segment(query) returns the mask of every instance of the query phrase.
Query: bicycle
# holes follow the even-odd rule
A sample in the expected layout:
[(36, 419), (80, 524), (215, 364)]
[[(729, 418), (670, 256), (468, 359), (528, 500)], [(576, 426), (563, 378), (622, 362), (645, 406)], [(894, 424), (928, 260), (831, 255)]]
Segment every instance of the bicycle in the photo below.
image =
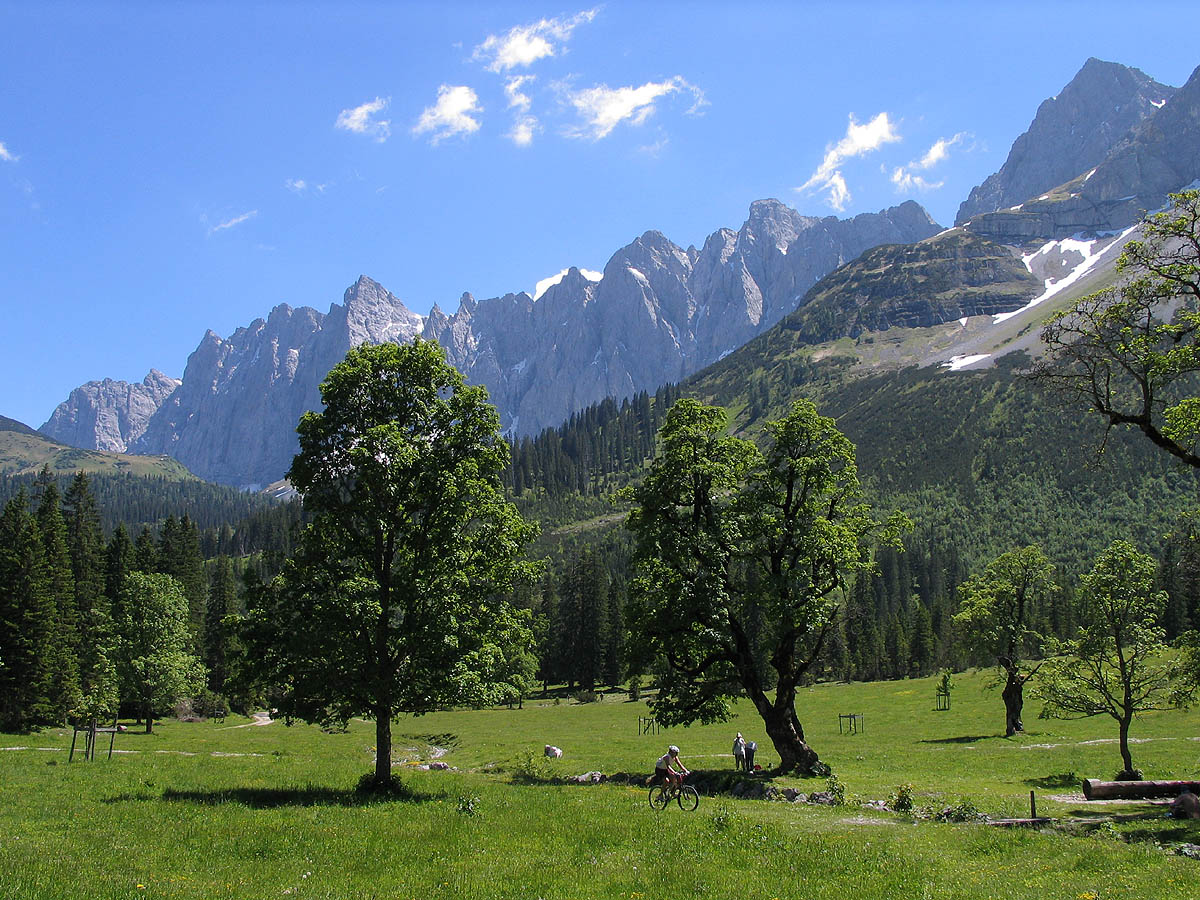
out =
[(667, 784), (659, 784), (650, 788), (648, 799), (651, 807), (658, 810), (665, 809), (672, 800), (676, 801), (681, 809), (687, 811), (694, 811), (699, 805), (699, 794), (695, 787), (684, 784), (682, 778), (678, 781), (673, 781)]

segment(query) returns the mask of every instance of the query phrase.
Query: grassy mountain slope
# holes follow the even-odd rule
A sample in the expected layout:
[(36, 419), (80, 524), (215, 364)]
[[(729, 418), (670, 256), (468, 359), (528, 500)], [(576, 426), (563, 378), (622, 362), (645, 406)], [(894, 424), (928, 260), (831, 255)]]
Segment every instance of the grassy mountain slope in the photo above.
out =
[(47, 464), (56, 475), (78, 472), (115, 474), (122, 473), (163, 478), (171, 481), (196, 480), (194, 476), (180, 463), (166, 456), (151, 457), (93, 451), (76, 448), (49, 439), (25, 425), (15, 420), (0, 416), (0, 474), (11, 475), (38, 472)]

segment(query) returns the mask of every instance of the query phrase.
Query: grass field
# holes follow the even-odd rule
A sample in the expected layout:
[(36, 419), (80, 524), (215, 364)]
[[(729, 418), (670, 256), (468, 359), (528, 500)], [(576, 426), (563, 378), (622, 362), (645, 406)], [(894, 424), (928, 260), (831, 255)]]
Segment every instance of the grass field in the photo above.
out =
[[(1093, 807), (1078, 799), (1080, 777), (1110, 777), (1120, 765), (1110, 721), (1039, 721), (1036, 702), (1027, 703), (1026, 736), (999, 738), (1004, 712), (997, 692), (985, 690), (986, 673), (959, 677), (950, 712), (935, 712), (933, 680), (819, 686), (804, 694), (800, 711), (810, 741), (835, 769), (851, 801), (885, 799), (902, 783), (912, 783), (918, 804), (938, 808), (967, 800), (992, 817), (1027, 814), (1030, 789), (1037, 790), (1039, 811), (1067, 822), (1116, 813), (1112, 824), (1079, 826), (1074, 834), (930, 822), (850, 804), (837, 808), (706, 796), (695, 813), (650, 810), (643, 788), (613, 784), (585, 786), (532, 782), (519, 776), (530, 759), (560, 775), (646, 771), (672, 741), (691, 769), (730, 768), (729, 746), (736, 729), (760, 743), (759, 762), (774, 756), (748, 703), (730, 723), (639, 736), (636, 723), (646, 706), (612, 697), (599, 704), (528, 702), (523, 710), (454, 711), (398, 720), (392, 756), (415, 762), (438, 754), (458, 771), (442, 772), (399, 766), (415, 797), (407, 801), (364, 802), (353, 786), (373, 760), (373, 725), (356, 721), (345, 735), (231, 718), (222, 724), (163, 722), (152, 735), (122, 733), (113, 760), (67, 763), (70, 731), (1, 736), (0, 749), (0, 898), (443, 898), (898, 898), (1190, 898), (1200, 897), (1200, 864), (1155, 845), (1200, 841), (1200, 824), (1169, 821), (1160, 806), (1136, 805)], [(1134, 760), (1150, 778), (1200, 778), (1200, 712), (1176, 711), (1145, 716), (1134, 724)], [(865, 732), (838, 735), (838, 713), (864, 713)], [(563, 759), (542, 763), (541, 747), (548, 742), (564, 748)], [(823, 781), (795, 782), (802, 791), (824, 788)]]

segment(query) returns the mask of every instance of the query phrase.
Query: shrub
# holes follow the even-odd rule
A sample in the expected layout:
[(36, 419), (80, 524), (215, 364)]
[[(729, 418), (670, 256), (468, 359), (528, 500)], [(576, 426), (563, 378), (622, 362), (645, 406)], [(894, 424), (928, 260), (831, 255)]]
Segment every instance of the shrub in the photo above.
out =
[(477, 814), (480, 800), (477, 796), (463, 794), (458, 797), (457, 806), (458, 813), (468, 816), (474, 816)]
[(542, 754), (527, 750), (518, 760), (516, 774), (521, 779), (529, 781), (546, 781), (552, 777), (552, 770), (548, 759)]
[(957, 804), (945, 807), (937, 813), (936, 818), (945, 822), (977, 822), (984, 821), (987, 817), (970, 801), (962, 798)]
[(833, 805), (837, 806), (844, 805), (845, 801), (845, 786), (835, 774), (830, 774), (827, 783), (827, 792), (833, 800)]
[(641, 699), (640, 698), (642, 685), (641, 676), (635, 675), (629, 679), (628, 688), (629, 700), (635, 702)]
[(573, 695), (573, 699), (578, 703), (582, 704), (598, 702), (602, 696), (593, 690), (583, 689), (578, 691)]
[(897, 787), (888, 800), (887, 804), (890, 809), (896, 812), (911, 812), (915, 807), (913, 785), (906, 783)]

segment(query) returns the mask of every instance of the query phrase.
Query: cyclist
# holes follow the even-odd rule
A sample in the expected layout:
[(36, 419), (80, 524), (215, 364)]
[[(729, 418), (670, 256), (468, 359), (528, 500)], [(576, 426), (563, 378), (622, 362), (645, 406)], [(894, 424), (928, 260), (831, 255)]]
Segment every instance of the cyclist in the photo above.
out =
[[(679, 758), (679, 747), (671, 745), (666, 754), (656, 760), (655, 773), (653, 783), (676, 784), (682, 783), (683, 777), (691, 773)], [(677, 770), (674, 766), (678, 766)]]

